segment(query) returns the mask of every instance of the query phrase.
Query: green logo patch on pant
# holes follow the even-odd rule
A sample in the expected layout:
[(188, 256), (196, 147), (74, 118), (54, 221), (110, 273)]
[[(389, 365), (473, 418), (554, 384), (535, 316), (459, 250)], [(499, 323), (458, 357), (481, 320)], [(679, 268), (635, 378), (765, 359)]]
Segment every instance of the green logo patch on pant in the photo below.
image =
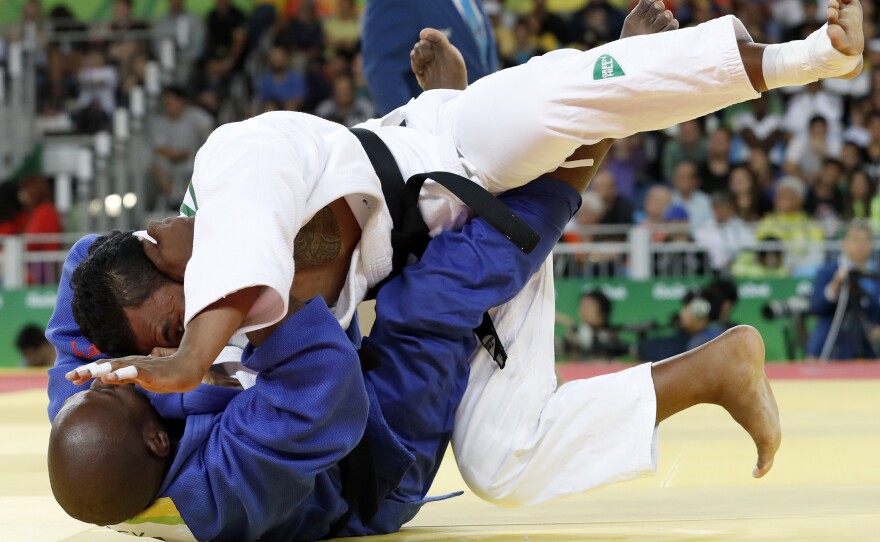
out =
[(625, 73), (619, 63), (614, 58), (609, 55), (602, 55), (595, 63), (593, 76), (595, 80), (602, 80), (617, 77), (624, 76)]

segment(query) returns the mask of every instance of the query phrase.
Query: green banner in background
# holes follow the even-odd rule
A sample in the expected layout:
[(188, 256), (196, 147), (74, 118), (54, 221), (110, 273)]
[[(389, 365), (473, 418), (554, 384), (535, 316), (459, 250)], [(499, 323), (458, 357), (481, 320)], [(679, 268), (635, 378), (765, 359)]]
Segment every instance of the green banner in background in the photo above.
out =
[(19, 332), (25, 325), (32, 323), (44, 328), (52, 313), (56, 302), (57, 288), (53, 287), (34, 288), (15, 290), (6, 290), (0, 289), (0, 367), (17, 367), (22, 365), (21, 357), (15, 346), (15, 342)]
[[(680, 279), (641, 281), (558, 279), (556, 283), (557, 311), (576, 317), (581, 291), (586, 287), (600, 289), (613, 301), (612, 324), (644, 323), (651, 320), (664, 324), (679, 310), (681, 298), (691, 289), (701, 286), (706, 280)], [(762, 307), (772, 300), (784, 300), (795, 295), (809, 295), (812, 287), (810, 280), (784, 279), (739, 281), (738, 286), (740, 298), (732, 317), (736, 323), (754, 325), (762, 334), (766, 343), (767, 360), (788, 360), (783, 337), (784, 320), (766, 321), (761, 314)], [(15, 367), (21, 364), (20, 356), (15, 347), (15, 340), (22, 327), (32, 322), (44, 328), (55, 306), (57, 289), (53, 287), (13, 290), (0, 290), (0, 367)]]
[[(642, 323), (654, 321), (660, 324), (667, 324), (671, 317), (681, 308), (681, 300), (687, 292), (708, 282), (704, 279), (682, 279), (636, 281), (628, 280), (600, 280), (556, 279), (557, 311), (576, 318), (581, 293), (585, 288), (600, 289), (612, 302), (612, 324), (618, 325)], [(761, 314), (762, 309), (770, 300), (784, 300), (796, 295), (808, 296), (812, 289), (812, 281), (799, 279), (738, 280), (739, 299), (732, 316), (733, 323), (752, 325), (760, 331), (765, 341), (767, 359), (772, 361), (787, 360), (790, 356), (786, 353), (783, 331), (788, 322), (784, 319), (767, 321)], [(562, 328), (557, 326), (557, 333), (562, 333)]]

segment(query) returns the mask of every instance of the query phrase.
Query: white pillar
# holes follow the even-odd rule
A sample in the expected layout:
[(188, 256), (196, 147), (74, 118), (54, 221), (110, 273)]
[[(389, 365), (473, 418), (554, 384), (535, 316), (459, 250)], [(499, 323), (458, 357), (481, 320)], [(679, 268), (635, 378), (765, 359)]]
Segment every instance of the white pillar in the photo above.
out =
[(25, 285), (24, 260), (24, 251), (25, 247), (23, 236), (17, 235), (13, 236), (6, 236), (2, 242), (3, 250), (3, 285), (4, 289), (20, 288)]
[(643, 226), (635, 226), (629, 230), (628, 237), (630, 252), (630, 277), (634, 279), (647, 279), (651, 278), (651, 261), (650, 238), (650, 230)]

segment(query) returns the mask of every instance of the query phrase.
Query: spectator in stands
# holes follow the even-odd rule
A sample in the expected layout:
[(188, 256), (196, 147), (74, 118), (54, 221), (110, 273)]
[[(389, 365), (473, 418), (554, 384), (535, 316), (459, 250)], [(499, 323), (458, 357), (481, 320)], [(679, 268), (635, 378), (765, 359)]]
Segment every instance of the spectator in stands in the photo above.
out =
[(795, 136), (807, 134), (810, 130), (813, 118), (819, 116), (825, 119), (828, 132), (835, 137), (839, 137), (841, 133), (841, 123), (844, 111), (842, 98), (825, 91), (820, 81), (809, 85), (802, 91), (792, 97), (788, 103), (786, 111), (785, 122), (786, 130)]
[(710, 220), (712, 215), (711, 198), (704, 192), (700, 190), (701, 180), (698, 175), (698, 167), (694, 162), (682, 161), (674, 168), (673, 181), (674, 190), (672, 197), (672, 203), (686, 208), (691, 226), (700, 226)]
[(22, 365), (29, 368), (50, 367), (55, 363), (56, 353), (54, 346), (46, 339), (44, 330), (35, 324), (27, 324), (19, 330), (17, 335), (15, 345), (22, 357)]
[(857, 171), (851, 174), (844, 202), (843, 218), (848, 221), (855, 220), (862, 220), (871, 223), (876, 232), (880, 233), (880, 196), (877, 192), (877, 184), (863, 171)]
[(699, 176), (701, 180), (701, 190), (710, 195), (726, 188), (731, 168), (731, 134), (726, 128), (720, 127), (709, 135), (707, 147), (707, 161), (699, 168)]
[(576, 321), (566, 314), (557, 313), (556, 323), (566, 328), (565, 332), (562, 338), (562, 350), (566, 356), (581, 361), (619, 357), (627, 352), (627, 347), (621, 343), (617, 329), (610, 325), (612, 306), (611, 300), (601, 291), (587, 288), (581, 294)]
[(543, 36), (547, 34), (551, 35), (558, 46), (568, 44), (569, 38), (565, 22), (560, 16), (549, 11), (547, 7), (547, 0), (533, 0), (533, 9), (531, 15), (535, 19), (538, 26), (538, 34)]
[(19, 234), (24, 228), (27, 216), (23, 209), (18, 197), (18, 184), (14, 179), (0, 183), (0, 235), (12, 235)]
[(756, 245), (747, 250), (742, 250), (737, 256), (731, 268), (731, 273), (734, 277), (752, 279), (776, 278), (789, 277), (790, 273), (785, 265), (784, 246), (780, 237), (782, 235), (769, 228), (756, 232)]
[(178, 60), (183, 64), (189, 66), (195, 65), (203, 57), (205, 44), (205, 26), (203, 18), (191, 11), (186, 10), (185, 0), (168, 0), (168, 11), (166, 15), (153, 23), (153, 29), (155, 37), (154, 50), (154, 56), (159, 56), (159, 47), (163, 39), (172, 39), (177, 46)]
[[(26, 0), (21, 6), (21, 16), (16, 25), (12, 28), (8, 37), (8, 43), (22, 43), (25, 50), (32, 50), (32, 61), (34, 65), (37, 102), (38, 111), (43, 111), (50, 96), (49, 63), (48, 53), (49, 49), (49, 38), (52, 33), (52, 28), (44, 14), (39, 0)], [(3, 32), (0, 30), (0, 63), (8, 64), (8, 60), (5, 58)], [(33, 34), (28, 33), (32, 28)], [(33, 42), (27, 42), (32, 38)]]
[(809, 132), (796, 135), (790, 142), (786, 151), (785, 169), (788, 174), (806, 180), (808, 184), (814, 184), (818, 177), (824, 160), (828, 158), (837, 158), (840, 153), (841, 142), (838, 136), (829, 133), (827, 121), (824, 117), (818, 115), (809, 120)]
[(825, 240), (822, 229), (804, 212), (803, 207), (808, 190), (802, 180), (789, 175), (779, 181), (776, 188), (773, 212), (769, 213), (760, 221), (757, 232), (761, 233), (766, 230), (772, 231), (774, 235), (783, 241), (786, 251), (786, 261), (785, 265), (789, 272), (797, 276), (811, 276), (822, 260), (821, 241)]
[(759, 189), (763, 194), (768, 195), (772, 193), (772, 188), (779, 175), (779, 170), (771, 160), (769, 154), (759, 147), (751, 148), (748, 162), (748, 166)]
[(287, 8), (293, 3), (286, 0), (252, 0), (251, 4), (252, 8), (249, 14), (247, 33), (246, 54), (260, 49), (263, 38), (269, 35), (270, 40), (276, 37), (271, 31), (288, 19), (287, 14)]
[(700, 247), (694, 251), (692, 247), (694, 240), (691, 234), (692, 229), (688, 224), (689, 220), (688, 212), (684, 207), (673, 204), (667, 211), (663, 221), (668, 227), (663, 243), (668, 244), (680, 244), (679, 247), (671, 246), (661, 247), (653, 252), (653, 275), (660, 277), (691, 276), (702, 276), (709, 273), (710, 268), (708, 254)]
[[(841, 257), (822, 266), (816, 274), (810, 302), (810, 312), (817, 316), (816, 327), (808, 342), (807, 355), (814, 358), (827, 353), (830, 360), (877, 358), (880, 353), (875, 347), (880, 341), (880, 280), (877, 275), (877, 267), (871, 260), (871, 230), (866, 224), (857, 222), (850, 225), (844, 238)], [(838, 325), (832, 323), (838, 310), (844, 311)], [(833, 341), (826, 348), (826, 342)], [(842, 296), (845, 291), (848, 295)]]
[(607, 169), (601, 169), (595, 176), (591, 182), (591, 190), (602, 198), (604, 205), (604, 210), (600, 222), (602, 224), (633, 224), (633, 208), (631, 202), (617, 193), (617, 182), (613, 174)]
[(306, 82), (304, 77), (298, 72), (292, 68), (289, 55), (287, 49), (280, 45), (275, 45), (269, 50), (267, 71), (262, 74), (259, 80), (258, 98), (261, 104), (269, 101), (281, 104), (281, 110), (299, 111), (306, 96)]
[(712, 269), (719, 273), (725, 273), (739, 252), (743, 249), (751, 246), (754, 242), (754, 235), (750, 227), (736, 214), (735, 199), (734, 195), (727, 191), (719, 191), (712, 195), (713, 218), (701, 227), (694, 230), (695, 241), (708, 252)]
[[(19, 185), (18, 198), (26, 217), (21, 234), (59, 234), (63, 231), (60, 218), (54, 206), (51, 186), (48, 179), (39, 175), (34, 175), (23, 178)], [(55, 262), (37, 262), (28, 263), (28, 284), (50, 284), (55, 282), (57, 277)], [(27, 251), (52, 251), (61, 249), (60, 243), (43, 241), (27, 244)]]
[(353, 81), (350, 76), (344, 75), (336, 78), (333, 82), (333, 96), (319, 105), (315, 112), (317, 116), (351, 127), (374, 117), (375, 112), (370, 102), (362, 98), (357, 98)]
[(63, 5), (57, 5), (50, 11), (49, 18), (53, 32), (54, 41), (50, 43), (47, 53), (49, 66), (49, 75), (51, 92), (50, 101), (47, 105), (47, 109), (51, 111), (59, 111), (68, 97), (75, 96), (78, 85), (78, 77), (83, 53), (89, 49), (88, 45), (81, 36), (88, 30), (86, 26), (77, 21), (70, 9)]
[(125, 96), (132, 87), (143, 83), (144, 69), (147, 57), (148, 26), (143, 22), (134, 20), (132, 16), (132, 0), (115, 0), (113, 6), (113, 19), (110, 25), (113, 35), (106, 48), (107, 57), (116, 67), (120, 85)]
[(845, 175), (851, 175), (857, 171), (862, 170), (865, 160), (864, 150), (856, 144), (852, 142), (845, 142), (842, 147), (840, 157), (840, 159)]
[(295, 53), (303, 55), (309, 60), (321, 59), (324, 55), (325, 39), (324, 29), (314, 0), (306, 0), (301, 3), (297, 15), (289, 20), (287, 24), (280, 31), (277, 37), (277, 42), (287, 47)]
[(110, 125), (110, 116), (116, 108), (116, 93), (119, 82), (119, 78), (117, 68), (107, 61), (106, 57), (98, 47), (94, 47), (83, 55), (78, 77), (79, 87), (79, 94), (77, 100), (77, 110), (74, 115), (74, 119), (78, 132), (90, 134), (103, 130), (108, 130)]
[(517, 66), (525, 63), (534, 56), (538, 56), (546, 52), (539, 44), (540, 39), (533, 31), (533, 26), (526, 15), (518, 19), (514, 28), (513, 33), (514, 40), (513, 49), (507, 57), (503, 59), (504, 68)]
[(409, 52), (418, 39), (418, 32), (425, 27), (448, 29), (448, 36), (452, 44), (461, 51), (467, 67), (468, 84), (498, 70), (497, 52), (492, 26), (483, 8), (483, 0), (435, 0), (429, 1), (369, 0), (366, 5), (362, 30), (362, 46), (364, 57), (364, 70), (372, 97), (379, 115), (384, 115), (404, 104), (411, 98), (420, 94), (421, 90), (410, 67)]
[(708, 150), (706, 141), (703, 136), (701, 124), (699, 119), (683, 122), (678, 126), (679, 132), (677, 138), (667, 142), (663, 152), (662, 165), (664, 180), (668, 182), (672, 180), (675, 169), (679, 163), (687, 161), (698, 166), (706, 162)]
[(807, 209), (823, 228), (827, 237), (835, 236), (840, 225), (844, 210), (845, 195), (844, 190), (846, 180), (843, 174), (843, 167), (840, 161), (826, 157), (823, 163), (819, 176), (812, 193), (812, 210), (808, 204)]
[(750, 148), (760, 147), (768, 155), (776, 145), (785, 141), (786, 134), (783, 125), (783, 116), (771, 110), (771, 101), (778, 95), (773, 92), (765, 92), (758, 98), (748, 103), (744, 110), (734, 116), (731, 120), (732, 128)]
[[(639, 221), (640, 224), (647, 226), (659, 225), (665, 223), (666, 214), (672, 203), (672, 192), (667, 186), (658, 184), (651, 187), (646, 194), (643, 215)], [(661, 242), (665, 239), (666, 235), (665, 231), (655, 229), (651, 234), (653, 242)]]
[(360, 23), (353, 0), (338, 0), (338, 7), (335, 15), (328, 17), (323, 21), (323, 28), (328, 48), (336, 54), (341, 54), (353, 58), (358, 49), (361, 32)]
[(861, 148), (866, 147), (870, 142), (871, 138), (871, 134), (868, 128), (868, 118), (872, 110), (870, 101), (866, 100), (861, 100), (851, 104), (849, 112), (850, 114), (849, 123), (843, 133), (843, 141), (847, 144), (854, 144)]
[(220, 52), (206, 58), (201, 69), (196, 70), (195, 85), (198, 105), (216, 117), (219, 113), (223, 98), (228, 95), (230, 80), (230, 75), (227, 69), (228, 65), (226, 56)]
[[(561, 242), (568, 243), (590, 243), (596, 241), (594, 233), (589, 227), (599, 224), (605, 211), (603, 199), (593, 191), (586, 191), (583, 196), (581, 207), (563, 231)], [(586, 276), (606, 276), (614, 273), (610, 268), (614, 264), (603, 254), (586, 252), (581, 250), (573, 254), (564, 254), (555, 260), (555, 265), (558, 272), (565, 276), (581, 277)]]
[(645, 139), (641, 133), (615, 141), (604, 163), (606, 168), (616, 178), (616, 187), (618, 194), (632, 202), (636, 201), (637, 193), (645, 181), (648, 165), (645, 148)]
[(204, 50), (207, 63), (214, 63), (208, 69), (212, 71), (212, 75), (222, 77), (226, 83), (233, 73), (240, 70), (243, 66), (245, 57), (247, 40), (247, 18), (244, 13), (229, 0), (215, 0), (215, 7), (207, 16), (207, 38)]
[[(608, 0), (591, 0), (587, 6), (571, 15), (568, 34), (568, 40), (589, 48), (611, 40), (619, 36), (624, 22), (626, 5), (615, 7), (609, 4)], [(667, 9), (675, 9), (667, 2)]]
[(733, 194), (736, 214), (743, 220), (747, 222), (756, 222), (772, 209), (772, 205), (757, 183), (751, 168), (745, 165), (740, 165), (732, 168), (728, 182), (728, 189)]
[(159, 209), (175, 210), (179, 208), (193, 172), (195, 155), (208, 136), (213, 126), (212, 120), (205, 112), (189, 104), (186, 92), (182, 87), (168, 86), (163, 91), (162, 96), (163, 114), (154, 118), (151, 130), (153, 155), (151, 170), (160, 196)]
[[(869, 175), (876, 181), (880, 180), (880, 108), (871, 114), (869, 118), (869, 129), (871, 138), (865, 153), (865, 168)], [(880, 87), (874, 91), (880, 94)]]

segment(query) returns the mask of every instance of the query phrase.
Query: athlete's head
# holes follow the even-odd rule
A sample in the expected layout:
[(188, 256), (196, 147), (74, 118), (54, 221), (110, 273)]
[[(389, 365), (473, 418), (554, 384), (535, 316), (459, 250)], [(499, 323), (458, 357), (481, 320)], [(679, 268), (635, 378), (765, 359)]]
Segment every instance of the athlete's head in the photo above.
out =
[(184, 303), (183, 286), (162, 274), (146, 256), (141, 241), (129, 232), (115, 232), (97, 240), (90, 249), (88, 255), (79, 265), (73, 275), (74, 294), (72, 304), (73, 315), (83, 334), (103, 352), (112, 356), (147, 354), (155, 347), (178, 347), (183, 333)]
[(90, 388), (69, 398), (53, 422), (48, 449), (48, 469), (51, 488), (58, 503), (69, 515), (79, 520), (98, 525), (109, 525), (119, 523), (134, 516), (149, 506), (156, 496), (173, 458), (171, 434), (168, 427), (144, 395), (136, 391), (133, 385), (111, 386), (95, 380)]

